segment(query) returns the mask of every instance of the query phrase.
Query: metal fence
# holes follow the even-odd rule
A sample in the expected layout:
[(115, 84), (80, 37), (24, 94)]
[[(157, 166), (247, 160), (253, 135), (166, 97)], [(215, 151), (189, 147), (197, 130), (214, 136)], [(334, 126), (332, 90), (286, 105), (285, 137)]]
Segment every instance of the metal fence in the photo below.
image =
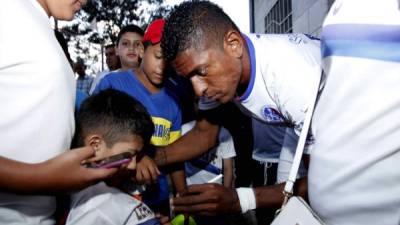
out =
[(292, 12), (292, 0), (278, 0), (268, 13), (265, 18), (265, 33), (290, 33), (293, 31)]

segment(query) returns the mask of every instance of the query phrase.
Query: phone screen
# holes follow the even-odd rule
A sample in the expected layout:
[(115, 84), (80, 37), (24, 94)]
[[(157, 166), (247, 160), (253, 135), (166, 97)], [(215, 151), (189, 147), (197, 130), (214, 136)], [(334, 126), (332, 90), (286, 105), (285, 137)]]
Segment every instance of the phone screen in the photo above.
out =
[(129, 152), (126, 152), (108, 157), (98, 161), (86, 163), (85, 165), (90, 168), (112, 168), (117, 167), (123, 164), (129, 163), (134, 155), (135, 154), (133, 154)]

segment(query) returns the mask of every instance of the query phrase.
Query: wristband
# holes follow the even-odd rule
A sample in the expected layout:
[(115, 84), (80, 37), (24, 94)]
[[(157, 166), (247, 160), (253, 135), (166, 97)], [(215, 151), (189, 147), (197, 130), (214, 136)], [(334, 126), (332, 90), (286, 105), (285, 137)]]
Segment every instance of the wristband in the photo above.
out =
[(238, 194), (239, 201), (241, 208), (242, 213), (246, 213), (248, 211), (256, 208), (256, 200), (254, 192), (252, 188), (236, 188), (237, 196)]

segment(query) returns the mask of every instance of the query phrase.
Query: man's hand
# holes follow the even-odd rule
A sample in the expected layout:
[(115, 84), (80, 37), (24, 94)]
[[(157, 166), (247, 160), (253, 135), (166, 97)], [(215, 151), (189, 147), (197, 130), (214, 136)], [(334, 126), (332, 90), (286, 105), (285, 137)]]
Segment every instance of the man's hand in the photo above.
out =
[(155, 163), (151, 158), (147, 156), (143, 156), (137, 163), (136, 168), (136, 181), (139, 183), (149, 184), (157, 182), (157, 177), (161, 174), (157, 167)]
[(173, 208), (176, 212), (185, 213), (205, 215), (214, 215), (222, 213), (236, 213), (241, 211), (239, 200), (236, 192), (234, 189), (230, 189), (218, 184), (203, 184), (199, 185), (193, 185), (189, 186), (185, 195), (176, 197), (172, 199), (172, 204)]

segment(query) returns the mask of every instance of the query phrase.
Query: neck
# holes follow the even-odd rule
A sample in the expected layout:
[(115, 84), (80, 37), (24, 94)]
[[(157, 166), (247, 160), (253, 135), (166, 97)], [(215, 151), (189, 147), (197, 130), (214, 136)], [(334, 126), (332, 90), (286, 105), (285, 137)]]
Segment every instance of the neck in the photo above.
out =
[(144, 71), (139, 68), (135, 69), (134, 70), (134, 71), (137, 76), (137, 77), (141, 83), (145, 86), (148, 91), (153, 94), (156, 93), (158, 93), (161, 89), (160, 87), (156, 86), (149, 80), (144, 72)]

